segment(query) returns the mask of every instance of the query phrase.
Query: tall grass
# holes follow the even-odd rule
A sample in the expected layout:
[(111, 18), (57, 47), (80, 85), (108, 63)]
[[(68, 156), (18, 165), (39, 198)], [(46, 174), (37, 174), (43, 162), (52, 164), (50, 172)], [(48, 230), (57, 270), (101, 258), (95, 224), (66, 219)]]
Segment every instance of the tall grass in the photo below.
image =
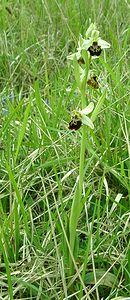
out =
[[(1, 109), (0, 142), (0, 160), (1, 164), (0, 177), (0, 299), (34, 299), (38, 300), (53, 299), (119, 299), (129, 299), (130, 263), (129, 241), (130, 167), (129, 158), (130, 154), (129, 137), (129, 78), (128, 69), (129, 7), (128, 1), (45, 1), (8, 1), (2, 0), (0, 6), (0, 105)], [(72, 71), (67, 62), (66, 56), (75, 51), (80, 33), (84, 34), (89, 24), (89, 19), (97, 24), (103, 38), (111, 43), (111, 48), (107, 54), (107, 58), (102, 56), (99, 63), (95, 63), (95, 71), (99, 79), (100, 88), (97, 92), (87, 90), (87, 97), (96, 104), (101, 95), (105, 95), (105, 101), (95, 121), (95, 128), (92, 136), (87, 138), (87, 149), (85, 153), (85, 176), (83, 184), (84, 206), (78, 223), (77, 234), (79, 242), (78, 255), (76, 260), (72, 253), (67, 234), (72, 202), (78, 180), (78, 173), (81, 132), (69, 132), (68, 127), (71, 111), (80, 105), (80, 97), (73, 76)], [(75, 271), (72, 276), (68, 276), (68, 254), (72, 259)]]

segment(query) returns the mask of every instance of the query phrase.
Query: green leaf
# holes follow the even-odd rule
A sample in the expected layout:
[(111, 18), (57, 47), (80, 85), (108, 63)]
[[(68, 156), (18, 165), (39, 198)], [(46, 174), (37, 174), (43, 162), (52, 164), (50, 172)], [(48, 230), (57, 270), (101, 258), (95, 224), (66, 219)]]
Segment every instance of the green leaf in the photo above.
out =
[(79, 215), (79, 217), (84, 207), (84, 205), (88, 198), (92, 189), (92, 186), (90, 186), (87, 191), (84, 197), (83, 199), (82, 197), (79, 207), (79, 212), (78, 210)]
[(15, 115), (16, 115), (23, 104), (24, 103), (24, 99), (22, 99), (16, 107), (17, 108), (13, 108), (13, 107), (10, 103), (11, 109), (12, 107), (12, 112), (10, 116), (8, 118), (5, 124), (4, 123), (4, 127), (2, 127), (2, 134), (5, 132), (8, 127), (8, 126)]
[[(100, 279), (100, 281), (99, 285), (108, 286), (108, 287), (112, 287), (114, 282), (117, 281), (117, 276), (116, 276), (113, 274), (109, 272), (107, 274), (106, 271), (102, 270), (95, 270), (96, 274), (96, 279), (97, 283)], [(95, 284), (94, 275), (94, 273), (92, 272), (90, 272), (86, 274), (86, 283), (89, 284)], [(105, 274), (106, 272), (106, 276)]]
[(26, 109), (24, 118), (22, 126), (19, 133), (17, 146), (15, 156), (15, 162), (17, 159), (18, 155), (22, 141), (23, 140), (26, 129), (27, 121), (28, 121), (28, 117), (30, 112), (31, 104), (31, 97), (30, 100), (28, 104)]
[(9, 298), (11, 300), (13, 300), (13, 290), (11, 276), (9, 265), (8, 257), (6, 252), (5, 245), (3, 240), (3, 236), (1, 230), (0, 231), (0, 248), (2, 252), (5, 264), (7, 277), (8, 282), (8, 286)]
[(109, 217), (111, 215), (118, 205), (118, 204), (121, 199), (123, 195), (119, 193), (118, 193), (115, 199), (114, 203), (113, 203), (109, 213)]
[(95, 108), (91, 116), (92, 123), (93, 122), (96, 120), (96, 119), (101, 110), (102, 107), (106, 97), (106, 90), (99, 99)]
[(114, 297), (116, 298), (112, 298), (111, 300), (130, 300), (130, 297)]
[[(12, 171), (10, 167), (6, 161), (6, 169), (7, 169), (10, 181), (15, 191), (17, 198), (18, 203), (20, 207), (24, 222), (26, 231), (26, 234), (29, 235), (29, 230), (27, 218), (26, 213), (24, 207), (24, 206), (19, 190), (16, 182)], [(17, 219), (17, 214), (15, 217), (15, 222)], [(17, 242), (18, 244), (18, 241)]]
[(77, 85), (79, 88), (80, 90), (81, 86), (80, 73), (80, 67), (77, 61), (76, 55), (73, 60), (74, 68), (74, 73), (75, 79), (77, 83)]
[(40, 115), (40, 119), (41, 118), (44, 129), (46, 128), (47, 118), (47, 114), (45, 108), (45, 106), (42, 101), (40, 93), (38, 81), (36, 80), (35, 79), (34, 87), (35, 91), (35, 95), (37, 107)]

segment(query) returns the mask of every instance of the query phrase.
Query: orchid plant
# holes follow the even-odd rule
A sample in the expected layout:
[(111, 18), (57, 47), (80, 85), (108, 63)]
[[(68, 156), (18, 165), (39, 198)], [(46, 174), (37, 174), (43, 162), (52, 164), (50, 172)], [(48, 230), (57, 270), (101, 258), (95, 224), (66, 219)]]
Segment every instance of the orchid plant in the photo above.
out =
[[(77, 186), (72, 203), (69, 221), (69, 237), (68, 237), (71, 250), (71, 254), (69, 257), (69, 264), (70, 270), (69, 275), (73, 275), (74, 268), (72, 256), (75, 258), (76, 248), (76, 238), (77, 240), (76, 231), (79, 217), (83, 208), (83, 193), (84, 171), (85, 154), (86, 146), (86, 141), (88, 129), (90, 128), (90, 134), (94, 130), (94, 126), (93, 122), (96, 118), (100, 110), (102, 105), (105, 98), (105, 94), (101, 95), (99, 99), (95, 108), (93, 102), (89, 102), (89, 98), (86, 102), (86, 93), (87, 85), (91, 86), (96, 89), (99, 88), (98, 82), (96, 76), (93, 72), (90, 67), (90, 61), (92, 63), (92, 59), (99, 58), (103, 50), (110, 47), (109, 43), (101, 39), (99, 35), (99, 31), (96, 29), (96, 25), (92, 23), (87, 30), (84, 38), (80, 35), (78, 43), (77, 52), (69, 55), (68, 60), (73, 62), (74, 77), (81, 95), (81, 108), (73, 111), (69, 125), (69, 129), (75, 131), (82, 130), (81, 143), (80, 153), (79, 172), (79, 178)], [(90, 118), (86, 115), (92, 113)]]
[(96, 58), (99, 57), (102, 51), (102, 49), (109, 48), (110, 48), (110, 44), (107, 42), (101, 39), (99, 35), (99, 32), (96, 28), (95, 24), (92, 23), (86, 32), (86, 36), (85, 34), (86, 39), (83, 38), (81, 34), (78, 43), (77, 52), (68, 56), (68, 59), (73, 60), (76, 55), (77, 60), (81, 59), (82, 55), (82, 50), (86, 50), (89, 52), (89, 56), (92, 56), (92, 58)]

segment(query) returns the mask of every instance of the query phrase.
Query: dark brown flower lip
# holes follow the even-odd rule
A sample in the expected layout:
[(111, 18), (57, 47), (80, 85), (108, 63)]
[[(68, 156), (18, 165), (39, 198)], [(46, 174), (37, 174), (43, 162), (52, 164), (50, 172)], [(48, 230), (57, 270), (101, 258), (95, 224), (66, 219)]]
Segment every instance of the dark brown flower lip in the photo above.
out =
[(82, 123), (81, 120), (80, 120), (73, 118), (69, 123), (69, 127), (67, 127), (71, 130), (77, 130), (81, 127)]
[(87, 84), (93, 88), (98, 89), (99, 87), (99, 83), (98, 83), (96, 75), (92, 76), (91, 75), (90, 79), (87, 80)]
[(91, 56), (99, 56), (100, 55), (102, 51), (101, 46), (99, 46), (97, 42), (93, 42), (93, 43), (88, 49), (89, 52)]

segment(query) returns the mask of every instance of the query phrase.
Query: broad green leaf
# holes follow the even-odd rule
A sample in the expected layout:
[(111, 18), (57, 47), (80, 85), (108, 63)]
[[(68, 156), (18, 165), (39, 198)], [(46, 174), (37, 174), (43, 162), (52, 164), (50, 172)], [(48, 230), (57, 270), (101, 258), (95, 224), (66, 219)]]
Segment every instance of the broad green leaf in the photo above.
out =
[[(101, 280), (99, 284), (100, 285), (111, 287), (112, 287), (114, 282), (117, 281), (117, 277), (113, 274), (109, 272), (107, 274), (104, 270), (95, 270), (96, 274), (96, 281), (99, 282), (97, 281)], [(94, 275), (94, 273), (92, 272), (90, 272), (86, 274), (86, 283), (89, 284), (95, 284)], [(104, 274), (106, 273), (106, 275)], [(102, 277), (102, 281), (101, 279)]]

